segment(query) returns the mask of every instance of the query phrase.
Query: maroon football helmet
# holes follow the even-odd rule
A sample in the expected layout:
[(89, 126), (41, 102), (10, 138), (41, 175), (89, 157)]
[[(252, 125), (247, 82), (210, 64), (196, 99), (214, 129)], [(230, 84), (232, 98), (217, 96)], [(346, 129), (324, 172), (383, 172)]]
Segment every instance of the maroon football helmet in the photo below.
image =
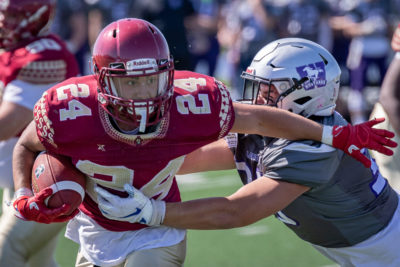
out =
[(0, 0), (0, 48), (7, 49), (13, 48), (19, 41), (37, 36), (40, 32), (47, 28), (51, 21), (55, 11), (55, 0)]
[[(115, 119), (122, 122), (139, 127), (142, 133), (146, 127), (157, 124), (169, 110), (172, 99), (173, 91), (173, 78), (174, 70), (173, 59), (171, 58), (167, 42), (160, 30), (150, 23), (141, 19), (127, 18), (112, 23), (105, 27), (99, 35), (94, 45), (92, 57), (95, 73), (97, 77), (99, 89), (99, 101), (103, 109)], [(113, 82), (114, 78), (151, 76), (152, 75), (158, 75), (157, 96), (153, 98), (143, 99), (131, 99), (123, 98), (116, 88)], [(136, 90), (133, 86), (131, 90)]]

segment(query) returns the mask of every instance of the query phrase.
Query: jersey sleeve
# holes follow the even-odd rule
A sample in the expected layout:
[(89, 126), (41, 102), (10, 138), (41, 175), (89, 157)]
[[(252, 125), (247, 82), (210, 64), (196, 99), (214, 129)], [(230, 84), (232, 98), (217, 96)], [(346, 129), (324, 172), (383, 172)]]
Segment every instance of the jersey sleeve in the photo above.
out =
[(92, 116), (97, 107), (92, 103), (98, 103), (92, 99), (95, 97), (93, 91), (89, 89), (89, 85), (85, 83), (84, 77), (74, 78), (65, 81), (55, 86), (44, 92), (42, 96), (35, 105), (34, 110), (34, 118), (37, 134), (40, 140), (47, 150), (53, 151), (56, 149), (59, 153), (71, 149), (72, 146), (77, 145), (81, 142), (85, 142), (85, 138), (92, 133), (90, 130), (94, 125)]
[(197, 137), (202, 138), (208, 138), (212, 141), (226, 136), (232, 127), (235, 116), (231, 97), (229, 92), (223, 83), (209, 76), (187, 71), (177, 71), (174, 79), (175, 93), (176, 111), (181, 122), (187, 125), (191, 125), (191, 129), (187, 131), (192, 135), (194, 131)]
[(333, 176), (340, 162), (342, 152), (331, 147), (314, 141), (304, 141), (292, 142), (281, 139), (276, 139), (273, 145), (268, 146), (265, 150), (261, 152), (260, 159), (260, 165), (263, 175), (269, 178), (299, 184), (311, 187), (315, 187), (327, 183)]

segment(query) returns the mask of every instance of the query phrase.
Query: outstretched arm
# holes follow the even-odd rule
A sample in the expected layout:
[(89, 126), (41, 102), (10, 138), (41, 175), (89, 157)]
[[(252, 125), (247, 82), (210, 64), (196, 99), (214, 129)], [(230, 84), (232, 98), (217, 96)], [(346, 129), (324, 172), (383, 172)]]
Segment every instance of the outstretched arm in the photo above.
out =
[(359, 151), (363, 148), (371, 149), (387, 155), (392, 155), (393, 151), (388, 148), (392, 147), (396, 147), (398, 144), (391, 140), (395, 135), (391, 132), (386, 130), (371, 128), (376, 124), (381, 122), (385, 119), (377, 119), (356, 125), (336, 126), (324, 126), (299, 115), (277, 108), (260, 105), (253, 105), (234, 103), (235, 115), (235, 121), (231, 132), (256, 134), (273, 137), (283, 138), (292, 140), (309, 139), (322, 142), (342, 150), (346, 153), (360, 161), (367, 167), (370, 167), (370, 161)]
[[(271, 215), (284, 208), (299, 196), (310, 189), (305, 186), (262, 177), (244, 186), (230, 196), (226, 197), (219, 197), (200, 199), (183, 202), (169, 203), (148, 198), (140, 191), (128, 184), (123, 187), (129, 195), (127, 199), (112, 194), (99, 187), (97, 188), (99, 208), (105, 217), (115, 220), (126, 221), (133, 223), (137, 222), (155, 226), (161, 224), (177, 228), (192, 229), (225, 229), (246, 226)], [(122, 210), (117, 207), (124, 207)]]
[(204, 146), (187, 155), (185, 158), (185, 160), (177, 174), (186, 174), (199, 172), (220, 170), (235, 169), (236, 167), (233, 154), (229, 148), (227, 143), (225, 139), (221, 139), (217, 141)]
[(240, 227), (248, 225), (273, 214), (284, 208), (298, 197), (310, 188), (301, 185), (274, 180), (266, 177), (262, 177), (244, 186), (233, 194), (227, 197), (220, 197), (200, 199), (177, 203), (166, 203), (166, 212), (164, 220), (162, 224), (173, 227), (188, 229), (226, 229)]
[(234, 103), (235, 117), (235, 121), (231, 131), (240, 133), (257, 134), (264, 136), (277, 137), (293, 140), (302, 139), (307, 139), (319, 141), (321, 140), (323, 127), (318, 123), (301, 116), (288, 111), (263, 105), (254, 105), (238, 103)]

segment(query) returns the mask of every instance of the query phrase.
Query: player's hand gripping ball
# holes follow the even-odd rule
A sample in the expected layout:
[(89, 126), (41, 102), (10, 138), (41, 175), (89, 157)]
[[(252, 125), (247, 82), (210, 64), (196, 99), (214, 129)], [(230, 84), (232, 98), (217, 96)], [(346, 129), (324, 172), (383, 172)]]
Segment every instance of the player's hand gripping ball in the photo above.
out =
[(64, 215), (69, 215), (77, 211), (77, 209), (84, 199), (86, 180), (85, 175), (76, 168), (68, 157), (52, 154), (45, 151), (39, 154), (35, 160), (32, 171), (32, 188), (35, 195), (45, 188), (50, 187), (52, 190), (52, 194), (45, 199), (44, 202), (48, 208), (58, 208), (65, 204), (69, 204), (69, 209)]

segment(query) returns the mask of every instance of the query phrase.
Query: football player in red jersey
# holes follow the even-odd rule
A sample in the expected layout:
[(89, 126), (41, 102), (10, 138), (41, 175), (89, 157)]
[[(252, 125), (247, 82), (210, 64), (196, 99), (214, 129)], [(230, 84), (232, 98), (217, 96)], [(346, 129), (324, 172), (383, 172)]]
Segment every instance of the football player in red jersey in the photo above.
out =
[[(32, 112), (34, 105), (44, 91), (59, 82), (78, 74), (77, 64), (74, 58), (67, 50), (64, 43), (57, 36), (47, 34), (47, 29), (52, 20), (53, 13), (55, 8), (55, 1), (49, 0), (10, 0), (0, 2), (0, 96), (0, 157), (0, 186), (3, 190), (3, 203), (11, 201), (14, 193), (14, 188), (12, 176), (12, 150), (20, 134), (33, 118)], [(53, 255), (57, 241), (57, 235), (66, 224), (55, 224), (48, 227), (38, 223), (19, 220), (14, 215), (15, 211), (12, 206), (3, 205), (3, 212), (0, 222), (0, 266), (41, 266), (56, 266)]]
[[(30, 186), (30, 175), (35, 153), (45, 150), (71, 157), (76, 167), (87, 175), (86, 194), (78, 215), (68, 223), (66, 236), (81, 245), (76, 264), (80, 266), (180, 266), (184, 263), (186, 244), (186, 230), (167, 227), (148, 227), (142, 224), (131, 222), (123, 203), (112, 203), (114, 208), (120, 215), (120, 219), (110, 219), (99, 210), (97, 191), (101, 188), (118, 196), (127, 197), (130, 192), (123, 187), (127, 184), (139, 188), (150, 198), (167, 202), (181, 201), (175, 176), (187, 154), (204, 145), (224, 137), (229, 131), (278, 136), (293, 139), (323, 139), (328, 143), (347, 149), (352, 145), (359, 148), (369, 146), (389, 154), (391, 150), (386, 147), (395, 145), (387, 137), (393, 136), (389, 132), (372, 130), (371, 125), (347, 126), (333, 136), (331, 128), (324, 128), (320, 125), (295, 114), (269, 107), (232, 103), (229, 93), (223, 84), (211, 77), (187, 71), (175, 71), (166, 40), (160, 31), (153, 25), (141, 19), (125, 18), (112, 23), (105, 27), (96, 40), (93, 50), (94, 75), (68, 79), (46, 91), (34, 107), (34, 120), (27, 128), (16, 145), (13, 156), (13, 166), (16, 197), (13, 204), (20, 217), (49, 224), (64, 214), (66, 208), (48, 209), (43, 202), (44, 198), (51, 194), (51, 190), (44, 190), (33, 198), (24, 194)], [(353, 153), (359, 149), (347, 151), (360, 158), (361, 153)], [(160, 205), (157, 209), (164, 209), (166, 205)], [(153, 221), (161, 221), (161, 217)]]

